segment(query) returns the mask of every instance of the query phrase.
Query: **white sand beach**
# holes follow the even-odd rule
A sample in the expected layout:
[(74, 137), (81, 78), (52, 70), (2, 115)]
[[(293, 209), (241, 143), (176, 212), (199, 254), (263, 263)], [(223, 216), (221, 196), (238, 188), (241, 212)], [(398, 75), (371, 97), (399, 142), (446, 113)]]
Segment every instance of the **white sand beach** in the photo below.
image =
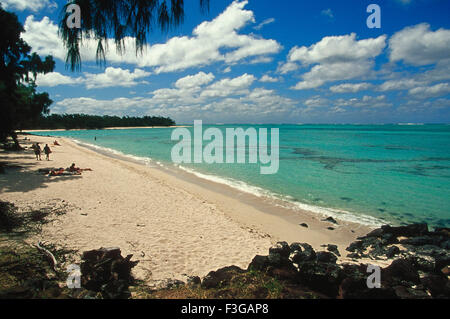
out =
[[(330, 223), (320, 220), (324, 217), (309, 212), (295, 213), (279, 208), (264, 207), (255, 199), (227, 190), (225, 186), (203, 181), (198, 183), (166, 173), (164, 170), (104, 155), (78, 145), (69, 139), (57, 138), (61, 146), (52, 146), (55, 137), (28, 136), (33, 142), (37, 140), (43, 147), (47, 142), (52, 148), (51, 161), (46, 161), (44, 156), (37, 162), (31, 148), (21, 152), (0, 152), (0, 161), (19, 166), (6, 169), (6, 174), (0, 175), (0, 200), (12, 202), (19, 207), (36, 207), (46, 202), (56, 203), (63, 202), (68, 206), (67, 213), (44, 226), (41, 234), (29, 241), (41, 240), (59, 246), (82, 251), (104, 247), (120, 247), (123, 255), (133, 254), (133, 260), (139, 260), (139, 264), (132, 270), (136, 277), (154, 285), (168, 278), (185, 280), (187, 276), (205, 276), (209, 271), (234, 264), (245, 269), (256, 254), (267, 255), (269, 247), (277, 241), (306, 242), (318, 250), (322, 244), (337, 244), (344, 256), (347, 245), (370, 230), (367, 226), (340, 221), (334, 230), (329, 230)], [(72, 163), (81, 168), (92, 168), (78, 176), (50, 176), (37, 172), (42, 168), (69, 167)], [(21, 136), (22, 145), (30, 147), (31, 143)], [(308, 228), (299, 226), (299, 222), (307, 222)]]

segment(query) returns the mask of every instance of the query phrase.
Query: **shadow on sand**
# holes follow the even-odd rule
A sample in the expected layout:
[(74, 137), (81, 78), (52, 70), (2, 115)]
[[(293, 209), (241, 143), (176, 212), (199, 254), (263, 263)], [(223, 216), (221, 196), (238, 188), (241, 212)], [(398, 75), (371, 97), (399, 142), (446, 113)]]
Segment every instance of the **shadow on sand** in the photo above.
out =
[[(82, 178), (82, 175), (72, 175), (50, 176), (39, 172), (36, 163), (24, 163), (20, 161), (25, 159), (29, 160), (35, 155), (25, 152), (27, 151), (18, 151), (20, 152), (8, 152), (2, 154), (8, 154), (8, 156), (0, 156), (0, 166), (4, 172), (0, 174), (0, 193), (13, 192), (22, 192), (24, 193), (39, 188), (46, 188), (51, 183)], [(51, 162), (50, 160), (48, 167), (39, 167), (39, 169), (55, 169), (51, 166)], [(16, 156), (11, 156), (12, 153)]]

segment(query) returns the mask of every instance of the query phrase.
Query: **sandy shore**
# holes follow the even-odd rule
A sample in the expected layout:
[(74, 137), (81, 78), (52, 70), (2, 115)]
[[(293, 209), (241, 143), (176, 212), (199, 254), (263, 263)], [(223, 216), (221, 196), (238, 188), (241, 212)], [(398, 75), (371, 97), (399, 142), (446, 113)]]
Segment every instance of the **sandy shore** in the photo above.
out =
[[(245, 269), (256, 254), (266, 255), (270, 246), (277, 241), (284, 240), (290, 242), (307, 242), (316, 249), (323, 250), (320, 246), (324, 244), (336, 244), (344, 256), (346, 246), (360, 236), (371, 230), (363, 225), (340, 221), (338, 226), (321, 220), (322, 216), (307, 212), (294, 212), (277, 207), (263, 204), (260, 200), (211, 182), (197, 180), (186, 175), (177, 176), (160, 169), (107, 156), (80, 146), (69, 139), (59, 138), (60, 146), (52, 146), (51, 161), (36, 161), (33, 151), (29, 149), (21, 153), (0, 153), (0, 161), (9, 163), (12, 167), (6, 169), (6, 174), (0, 174), (0, 200), (13, 202), (20, 207), (38, 207), (46, 202), (56, 203), (63, 202), (68, 206), (68, 212), (45, 226), (38, 239), (60, 246), (81, 251), (103, 247), (119, 246), (124, 254), (134, 254), (133, 259), (140, 261), (134, 270), (135, 276), (150, 283), (157, 283), (168, 278), (182, 280), (191, 275), (205, 276), (209, 271), (234, 264)], [(73, 162), (80, 168), (92, 168), (79, 176), (59, 176), (51, 177), (37, 172), (39, 168), (68, 167)], [(54, 137), (27, 136), (33, 141), (52, 144)], [(22, 145), (29, 147), (32, 143), (21, 138)], [(298, 223), (307, 223), (309, 228), (301, 227)], [(329, 230), (330, 225), (336, 229)]]

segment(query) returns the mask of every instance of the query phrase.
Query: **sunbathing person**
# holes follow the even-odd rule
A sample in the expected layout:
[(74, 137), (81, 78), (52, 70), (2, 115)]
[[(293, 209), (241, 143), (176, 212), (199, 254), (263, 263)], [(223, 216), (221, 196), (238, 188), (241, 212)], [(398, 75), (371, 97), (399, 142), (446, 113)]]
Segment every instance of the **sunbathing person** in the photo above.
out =
[(53, 143), (55, 146), (61, 146), (57, 141), (56, 139)]
[(55, 170), (52, 169), (49, 174), (51, 176), (55, 176), (62, 175), (64, 172), (65, 171), (64, 168), (59, 168), (61, 169)]
[(67, 169), (70, 172), (79, 172), (81, 173), (83, 171), (92, 171), (92, 169), (90, 168), (81, 169), (81, 168), (75, 166), (75, 163), (71, 163), (73, 164)]
[(67, 171), (67, 170), (63, 168), (59, 168), (58, 170), (54, 170), (52, 169), (49, 174), (49, 176), (53, 176), (68, 175), (81, 175), (81, 171)]

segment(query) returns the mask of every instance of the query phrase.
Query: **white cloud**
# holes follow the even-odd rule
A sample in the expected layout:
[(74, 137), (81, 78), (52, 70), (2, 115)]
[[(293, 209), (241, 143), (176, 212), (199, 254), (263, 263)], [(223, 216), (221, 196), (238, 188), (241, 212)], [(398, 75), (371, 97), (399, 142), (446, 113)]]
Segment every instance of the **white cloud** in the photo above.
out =
[(203, 72), (200, 72), (194, 75), (189, 75), (185, 77), (181, 78), (176, 81), (175, 86), (180, 89), (190, 89), (200, 87), (209, 83), (214, 80), (215, 76), (211, 73), (207, 74)]
[(335, 100), (334, 105), (338, 107), (342, 107), (346, 106), (358, 108), (374, 108), (391, 107), (392, 103), (386, 101), (386, 95), (372, 96), (366, 95), (361, 98), (339, 99)]
[(356, 33), (349, 34), (351, 35), (337, 36), (329, 36), (325, 37), (320, 41), (308, 47), (294, 47), (290, 52), (288, 57), (290, 62), (300, 62), (305, 65), (308, 65), (318, 63), (323, 64), (342, 63), (359, 61), (374, 58), (380, 54), (385, 46), (386, 36), (382, 35), (377, 38), (372, 38), (361, 40), (356, 40)]
[(398, 2), (403, 5), (408, 5), (413, 1), (411, 0), (395, 0)]
[(320, 41), (308, 47), (295, 47), (290, 50), (287, 63), (279, 68), (280, 73), (285, 73), (298, 67), (297, 62), (306, 67), (312, 65), (310, 70), (302, 75), (302, 81), (292, 88), (299, 90), (317, 88), (327, 82), (352, 79), (365, 75), (369, 73), (374, 63), (374, 58), (380, 55), (386, 44), (386, 36), (382, 35), (377, 38), (372, 38), (361, 40), (356, 40), (356, 33), (349, 34), (351, 35), (325, 37)]
[(36, 82), (37, 86), (45, 86), (52, 87), (60, 85), (84, 85), (88, 89), (112, 87), (130, 87), (146, 83), (148, 82), (142, 81), (138, 82), (137, 79), (146, 77), (150, 75), (150, 73), (136, 68), (132, 73), (130, 70), (111, 67), (107, 67), (103, 73), (94, 74), (92, 73), (83, 73), (83, 77), (72, 78), (72, 77), (63, 75), (57, 72), (53, 72), (41, 75), (38, 75)]
[(255, 30), (259, 30), (264, 26), (271, 23), (275, 22), (275, 19), (273, 18), (269, 18), (267, 19), (266, 19), (256, 26), (254, 28)]
[(299, 90), (315, 88), (319, 87), (328, 82), (333, 82), (341, 80), (348, 80), (363, 76), (369, 73), (373, 66), (373, 61), (362, 61), (356, 62), (347, 62), (315, 65), (310, 71), (302, 75), (303, 81), (298, 82), (293, 88), (294, 89)]
[(328, 99), (320, 97), (321, 96), (314, 96), (304, 101), (304, 105), (308, 106), (310, 108), (322, 107), (329, 106), (331, 102)]
[(403, 61), (406, 63), (417, 66), (433, 64), (450, 59), (450, 30), (441, 28), (441, 29), (434, 31), (430, 31), (430, 24), (424, 23), (411, 27), (407, 27), (393, 35), (389, 40), (390, 58), (390, 62)]
[(350, 92), (354, 93), (370, 89), (372, 86), (372, 84), (364, 82), (360, 83), (345, 83), (338, 85), (330, 87), (330, 90), (335, 93), (346, 93)]
[(58, 27), (48, 17), (44, 17), (41, 21), (35, 21), (32, 14), (25, 19), (24, 28), (25, 32), (20, 36), (32, 47), (34, 51), (41, 55), (50, 55), (61, 60), (65, 61), (66, 52), (62, 44), (62, 40), (58, 37)]
[(115, 87), (119, 86), (122, 87), (130, 87), (135, 86), (139, 84), (144, 84), (149, 83), (144, 81), (138, 82), (135, 80), (146, 77), (150, 75), (150, 73), (139, 69), (135, 69), (133, 73), (125, 69), (111, 67), (107, 67), (104, 73), (95, 74), (89, 73), (84, 73), (85, 79), (85, 84), (88, 89), (96, 88)]
[(327, 9), (325, 9), (321, 11), (321, 14), (328, 17), (332, 19), (334, 18), (334, 15), (331, 9), (329, 8)]
[(423, 86), (414, 88), (409, 90), (409, 95), (414, 95), (418, 98), (424, 99), (425, 98), (435, 97), (444, 95), (449, 94), (450, 94), (450, 87), (449, 83), (441, 83), (431, 86)]
[(223, 97), (233, 95), (243, 95), (248, 93), (248, 89), (253, 82), (255, 81), (255, 77), (246, 73), (241, 76), (234, 78), (226, 78), (216, 82), (204, 89), (201, 94), (202, 97)]
[(12, 8), (20, 11), (29, 10), (35, 12), (36, 12), (46, 7), (51, 8), (56, 8), (57, 4), (53, 1), (47, 0), (2, 0), (0, 1), (3, 6), (3, 8), (8, 10)]
[(269, 63), (273, 61), (273, 59), (272, 57), (264, 56), (259, 56), (254, 58), (249, 61), (249, 64), (254, 64)]
[(277, 78), (275, 78), (268, 75), (263, 75), (260, 79), (259, 81), (261, 82), (272, 83), (277, 82), (280, 80)]
[(404, 90), (405, 90), (419, 86), (424, 84), (424, 82), (413, 78), (402, 78), (400, 79), (390, 80), (386, 81), (379, 86), (378, 89), (380, 91)]
[(61, 74), (57, 72), (52, 72), (50, 73), (37, 75), (36, 83), (38, 86), (53, 87), (60, 85), (75, 85), (80, 83), (81, 78), (77, 78), (77, 79), (67, 76)]
[[(174, 37), (162, 44), (147, 45), (144, 49), (142, 56), (136, 56), (134, 48), (134, 39), (129, 37), (124, 39), (126, 50), (125, 54), (120, 55), (113, 50), (108, 51), (107, 60), (114, 63), (122, 62), (137, 65), (141, 67), (152, 67), (155, 73), (178, 71), (193, 67), (208, 65), (221, 61), (229, 64), (233, 64), (249, 58), (262, 57), (276, 53), (281, 50), (281, 46), (276, 40), (259, 38), (255, 35), (238, 34), (238, 31), (248, 24), (254, 22), (254, 16), (252, 11), (243, 9), (249, 1), (234, 1), (227, 7), (225, 11), (211, 21), (206, 21), (197, 26), (193, 31), (191, 36)], [(24, 25), (26, 32), (22, 35), (25, 41), (32, 46), (36, 52), (43, 55), (50, 54), (61, 60), (65, 60), (66, 52), (57, 33), (57, 25), (45, 17), (40, 21), (35, 21), (33, 16), (29, 16), (26, 20)], [(96, 41), (87, 39), (81, 49), (82, 61), (95, 61)], [(114, 40), (108, 40), (108, 47), (114, 48)]]
[(282, 74), (285, 74), (296, 70), (299, 69), (299, 65), (297, 63), (291, 62), (285, 62), (287, 63), (282, 63), (278, 66), (277, 71), (278, 72)]

